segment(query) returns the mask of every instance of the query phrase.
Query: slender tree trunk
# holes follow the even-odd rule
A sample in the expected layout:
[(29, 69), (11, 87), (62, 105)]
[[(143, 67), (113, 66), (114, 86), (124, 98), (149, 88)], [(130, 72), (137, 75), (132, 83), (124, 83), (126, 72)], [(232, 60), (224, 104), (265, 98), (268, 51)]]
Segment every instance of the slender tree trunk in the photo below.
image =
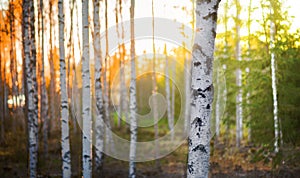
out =
[[(0, 134), (0, 142), (1, 144), (4, 140), (4, 110), (5, 112), (4, 107), (5, 102), (4, 99), (4, 87), (5, 83), (2, 81), (4, 81), (3, 79), (3, 75), (4, 77), (6, 76), (2, 74), (5, 72), (2, 70), (2, 66), (5, 65), (5, 62), (2, 61), (2, 50), (0, 52), (0, 83), (0, 108), (2, 111), (0, 115), (1, 118), (0, 123), (1, 121)], [(2, 37), (0, 34), (0, 48), (2, 49)], [(0, 30), (2, 30), (2, 24), (0, 24)]]
[[(236, 98), (236, 146), (239, 147), (241, 143), (242, 137), (243, 117), (242, 100), (243, 102), (242, 93), (242, 71), (239, 66), (238, 69), (236, 71), (236, 83), (238, 88), (238, 92)], [(236, 58), (238, 61), (239, 62), (238, 65), (240, 65), (240, 61), (242, 60), (241, 55), (240, 35), (240, 21), (241, 21), (240, 17), (241, 7), (238, 1), (237, 0), (235, 1), (236, 5)]]
[(63, 12), (64, 4), (63, 0), (59, 0), (58, 3), (59, 16), (58, 14), (59, 22), (59, 44), (60, 66), (60, 77), (61, 99), (61, 148), (62, 148), (61, 152), (62, 156), (62, 176), (65, 178), (71, 177), (71, 153), (70, 149), (69, 130), (69, 114), (68, 97), (67, 86), (66, 77), (67, 79), (66, 72), (65, 52), (64, 43), (64, 14)]
[(176, 99), (175, 94), (176, 84), (175, 86), (176, 80), (176, 61), (173, 61), (171, 65), (172, 65), (172, 78), (173, 82), (172, 83), (171, 104), (171, 116), (169, 126), (171, 129), (171, 140), (175, 139), (174, 138), (174, 133), (173, 129), (174, 125), (175, 116), (176, 102), (175, 104)]
[(40, 0), (40, 4), (41, 22), (41, 28), (42, 26), (41, 32), (41, 36), (42, 40), (41, 44), (42, 48), (41, 60), (41, 98), (42, 102), (41, 107), (41, 113), (43, 120), (43, 137), (44, 153), (47, 158), (48, 154), (48, 122), (49, 118), (48, 113), (48, 96), (46, 88), (46, 83), (44, 71), (44, 23), (43, 4), (43, 0)]
[(97, 114), (95, 122), (95, 161), (94, 167), (96, 175), (96, 176), (100, 176), (101, 174), (102, 167), (103, 163), (103, 154), (104, 144), (103, 140), (104, 130), (104, 118), (103, 99), (102, 84), (101, 82), (102, 66), (100, 36), (100, 27), (99, 10), (100, 2), (99, 0), (95, 0), (93, 1), (94, 5), (94, 19), (93, 17), (94, 23), (94, 42), (93, 40), (94, 45), (95, 67), (95, 94), (96, 98)]
[(12, 1), (9, 6), (11, 7), (9, 9), (10, 13), (9, 17), (10, 27), (10, 68), (11, 76), (12, 88), (11, 92), (13, 104), (12, 105), (12, 113), (11, 117), (12, 121), (12, 129), (14, 133), (16, 130), (16, 120), (17, 96), (17, 87), (16, 83), (17, 73), (16, 62), (17, 62), (15, 58), (15, 46), (14, 39), (15, 41), (14, 26), (14, 2)]
[[(276, 63), (275, 59), (275, 55), (273, 51), (272, 51), (275, 46), (274, 42), (275, 40), (275, 24), (273, 20), (274, 19), (271, 19), (270, 24), (270, 42), (271, 60), (271, 70), (272, 86), (273, 102), (273, 106), (274, 124), (275, 137), (274, 146), (275, 152), (276, 154), (279, 150), (279, 144), (278, 146), (279, 138), (279, 134), (278, 117), (278, 103), (277, 96), (276, 77), (276, 70), (275, 63)], [(270, 15), (272, 18), (273, 12), (272, 14), (273, 10), (271, 5), (270, 10)]]
[(165, 44), (164, 53), (166, 59), (165, 68), (165, 77), (166, 75), (165, 79), (166, 91), (167, 109), (167, 117), (170, 131), (172, 128), (171, 124), (170, 126), (172, 114), (171, 112), (171, 108), (170, 93), (170, 83), (169, 66), (169, 61), (167, 53), (166, 45)]
[(49, 28), (50, 40), (50, 56), (49, 54), (50, 75), (51, 80), (50, 81), (50, 106), (51, 124), (51, 130), (53, 130), (56, 126), (56, 121), (55, 102), (55, 82), (56, 80), (54, 68), (54, 64), (53, 59), (54, 61), (53, 54), (53, 44), (52, 27), (53, 23), (52, 10), (52, 1), (49, 1), (49, 16), (50, 24)]
[(215, 120), (216, 118), (215, 125), (216, 138), (216, 142), (217, 144), (220, 134), (220, 96), (221, 94), (219, 82), (219, 70), (217, 67), (216, 76), (216, 80), (217, 88), (216, 86), (217, 92), (216, 105), (215, 110), (216, 108), (215, 113)]
[[(248, 32), (248, 51), (247, 49), (248, 60), (251, 60), (251, 55), (250, 57), (251, 49), (251, 20), (252, 4), (252, 0), (249, 1), (248, 12), (248, 20), (247, 24)], [(248, 113), (248, 142), (252, 141), (251, 140), (251, 123), (250, 106), (250, 91), (248, 91), (248, 93), (246, 95), (246, 101)], [(250, 69), (248, 66), (246, 69), (247, 74), (249, 75), (250, 71)], [(249, 83), (248, 86), (249, 87), (250, 87)]]
[[(154, 37), (155, 33), (154, 14), (154, 0), (152, 0), (152, 39), (153, 57), (153, 69), (152, 74), (153, 72), (152, 79), (152, 86), (153, 88), (152, 95), (154, 95), (153, 100), (153, 116), (154, 122), (155, 146), (155, 157), (157, 157), (159, 153), (159, 146), (158, 139), (159, 135), (158, 122), (157, 103), (156, 97), (155, 95), (157, 94), (157, 90), (156, 71), (156, 54)], [(156, 168), (160, 169), (160, 164), (158, 159), (155, 160), (156, 166)]]
[(137, 132), (137, 128), (136, 111), (137, 108), (136, 103), (136, 77), (135, 56), (135, 51), (134, 22), (134, 21), (135, 0), (131, 0), (130, 15), (130, 23), (131, 43), (130, 57), (131, 63), (131, 70), (130, 91), (130, 137), (130, 143), (129, 164), (129, 178), (135, 178), (136, 176), (136, 168), (135, 164), (136, 152)]
[(82, 144), (83, 178), (89, 178), (91, 177), (92, 165), (92, 154), (91, 156), (92, 142), (91, 144), (92, 138), (91, 130), (92, 126), (91, 105), (90, 77), (90, 66), (89, 59), (90, 61), (89, 50), (89, 32), (88, 13), (89, 5), (88, 0), (83, 0), (82, 3), (82, 41), (83, 45), (82, 66), (82, 112), (83, 126), (82, 124), (83, 129)]
[(28, 177), (36, 177), (37, 175), (36, 168), (37, 170), (38, 146), (38, 122), (37, 109), (38, 111), (37, 104), (37, 93), (36, 70), (36, 57), (35, 38), (34, 33), (35, 35), (34, 20), (35, 22), (34, 13), (34, 6), (33, 1), (25, 0), (23, 2), (23, 45), (24, 55), (25, 75), (26, 73), (25, 79), (26, 87), (25, 85), (26, 97), (26, 102), (28, 125), (28, 149), (29, 153), (28, 166)]
[(209, 169), (210, 145), (210, 124), (211, 112), (213, 97), (213, 80), (212, 78), (214, 46), (216, 34), (217, 12), (220, 0), (213, 0), (209, 1), (203, 0), (197, 0), (196, 9), (196, 31), (193, 49), (192, 74), (192, 80), (191, 84), (192, 92), (191, 110), (190, 131), (188, 142), (189, 142), (189, 149), (187, 171), (187, 178), (198, 177), (208, 177)]
[[(110, 116), (110, 110), (109, 105), (110, 99), (109, 94), (110, 96), (110, 89), (109, 91), (110, 86), (109, 82), (106, 80), (110, 79), (110, 75), (108, 78), (107, 76), (108, 70), (109, 56), (109, 49), (108, 30), (108, 0), (105, 0), (105, 26), (106, 36), (105, 34), (106, 42), (106, 46), (105, 63), (103, 75), (104, 95), (104, 105), (105, 117), (105, 121), (106, 127), (105, 128), (106, 140), (105, 138), (106, 145), (106, 149), (109, 150), (109, 148), (112, 152), (114, 148), (114, 145), (111, 131)], [(110, 148), (108, 147), (110, 144)]]

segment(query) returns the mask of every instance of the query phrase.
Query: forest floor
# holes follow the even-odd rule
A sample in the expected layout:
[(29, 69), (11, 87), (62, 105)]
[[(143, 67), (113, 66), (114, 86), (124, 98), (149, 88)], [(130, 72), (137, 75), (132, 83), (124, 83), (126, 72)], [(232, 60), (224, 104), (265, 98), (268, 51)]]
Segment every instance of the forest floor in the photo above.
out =
[[(261, 160), (253, 162), (252, 155), (258, 148), (242, 146), (238, 149), (233, 145), (229, 146), (219, 143), (220, 144), (215, 144), (211, 150), (210, 177), (221, 178), (226, 177), (230, 178), (239, 177), (288, 177), (295, 178), (300, 177), (300, 160), (293, 160), (293, 164), (280, 164), (276, 169), (272, 169), (272, 161), (266, 162), (265, 160)], [(9, 131), (6, 135), (5, 141), (0, 144), (0, 178), (27, 177), (27, 166), (26, 135), (23, 133), (13, 134)], [(150, 161), (141, 163), (137, 163), (137, 177), (158, 178), (177, 178), (185, 177), (187, 154), (187, 144), (184, 144), (167, 156), (156, 161)], [(49, 138), (49, 152), (48, 157), (45, 157), (43, 150), (43, 144), (39, 145), (38, 177), (61, 177), (60, 140), (60, 133), (55, 131), (55, 134), (51, 134)], [(115, 159), (107, 156), (105, 159), (103, 169), (103, 177), (108, 178), (126, 178), (128, 174), (128, 162)], [(72, 177), (80, 177), (81, 173), (81, 134), (71, 134), (71, 141)], [(295, 151), (300, 154), (300, 149)], [(39, 137), (40, 141), (42, 140), (42, 136)]]

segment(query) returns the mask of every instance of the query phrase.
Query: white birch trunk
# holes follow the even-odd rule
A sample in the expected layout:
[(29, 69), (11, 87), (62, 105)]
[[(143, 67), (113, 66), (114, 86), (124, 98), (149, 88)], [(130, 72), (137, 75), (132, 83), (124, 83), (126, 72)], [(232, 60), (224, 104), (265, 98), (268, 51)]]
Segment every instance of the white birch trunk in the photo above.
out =
[[(279, 139), (279, 135), (278, 116), (278, 106), (277, 95), (276, 78), (276, 74), (275, 59), (275, 55), (273, 51), (272, 51), (275, 46), (274, 44), (275, 38), (275, 24), (272, 19), (270, 22), (270, 41), (271, 59), (271, 71), (272, 85), (273, 103), (273, 107), (274, 123), (274, 127), (275, 137), (274, 146), (276, 154), (279, 150), (279, 146), (278, 143)], [(270, 13), (272, 17), (272, 6), (270, 9), (271, 12)]]
[(102, 67), (101, 60), (102, 62), (101, 56), (100, 31), (100, 27), (99, 10), (100, 2), (99, 0), (95, 0), (93, 1), (94, 7), (94, 19), (93, 17), (94, 23), (94, 42), (93, 40), (94, 45), (95, 67), (95, 78), (94, 76), (95, 84), (95, 94), (96, 98), (97, 114), (96, 119), (94, 124), (95, 130), (95, 160), (95, 164), (94, 166), (96, 175), (99, 176), (101, 172), (103, 163), (103, 154), (104, 144), (103, 140), (104, 130), (104, 118), (103, 111), (104, 113), (103, 105), (103, 101), (101, 81), (101, 75)]
[(35, 39), (34, 32), (35, 34), (34, 25), (34, 6), (33, 1), (25, 0), (23, 2), (23, 45), (24, 54), (25, 76), (25, 81), (26, 85), (25, 88), (26, 102), (28, 125), (28, 149), (29, 153), (28, 166), (28, 177), (37, 177), (37, 173), (38, 147), (38, 137), (37, 133), (38, 129), (38, 116), (37, 99), (36, 64), (36, 56)]
[(189, 149), (187, 171), (187, 177), (191, 178), (198, 177), (196, 178), (208, 177), (209, 169), (210, 145), (210, 126), (211, 112), (213, 97), (213, 87), (212, 70), (214, 49), (216, 33), (217, 13), (218, 7), (220, 0), (197, 0), (196, 9), (196, 32), (192, 55), (193, 55), (192, 68), (192, 77), (191, 86), (192, 90), (190, 130), (188, 142), (189, 144)]
[(89, 48), (89, 32), (88, 13), (89, 5), (88, 0), (83, 0), (82, 3), (82, 44), (83, 48), (82, 59), (82, 112), (83, 126), (82, 124), (83, 129), (82, 140), (82, 155), (83, 177), (85, 178), (89, 178), (91, 177), (92, 165), (92, 156), (91, 152), (92, 148), (92, 137), (91, 130), (92, 126), (91, 105), (90, 77)]
[[(242, 135), (243, 120), (242, 103), (242, 79), (242, 71), (238, 66), (238, 69), (236, 71), (236, 82), (238, 89), (237, 95), (236, 98), (236, 146), (239, 147), (241, 143)], [(239, 2), (236, 0), (236, 58), (238, 61), (239, 62), (242, 60), (241, 55), (240, 34), (240, 14), (241, 8)]]
[(64, 43), (64, 11), (63, 13), (64, 2), (63, 0), (59, 0), (58, 3), (59, 16), (58, 14), (59, 22), (59, 44), (60, 66), (60, 77), (61, 99), (61, 131), (61, 145), (62, 151), (61, 149), (62, 163), (62, 177), (67, 178), (71, 177), (71, 154), (70, 150), (69, 131), (69, 114), (68, 97), (67, 86), (66, 77), (67, 79), (66, 72), (65, 52)]
[[(167, 117), (170, 131), (171, 129), (172, 131), (172, 126), (170, 125), (171, 121), (172, 113), (171, 114), (171, 109), (170, 92), (170, 83), (169, 66), (169, 61), (166, 49), (166, 45), (165, 44), (164, 53), (166, 59), (165, 68), (165, 74), (166, 78), (165, 76), (166, 93), (167, 109)], [(172, 135), (171, 136), (172, 138)]]
[(131, 66), (131, 70), (130, 91), (130, 143), (129, 164), (129, 178), (135, 178), (136, 176), (136, 169), (135, 164), (136, 152), (137, 132), (136, 107), (137, 109), (136, 102), (136, 82), (135, 53), (135, 49), (134, 28), (134, 16), (135, 0), (131, 0), (130, 15), (130, 20), (131, 46), (130, 54)]

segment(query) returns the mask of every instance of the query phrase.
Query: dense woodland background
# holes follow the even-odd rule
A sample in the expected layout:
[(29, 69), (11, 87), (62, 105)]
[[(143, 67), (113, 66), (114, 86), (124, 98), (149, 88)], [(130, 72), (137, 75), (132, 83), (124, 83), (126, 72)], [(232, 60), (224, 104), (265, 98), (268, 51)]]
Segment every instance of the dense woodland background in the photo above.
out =
[[(274, 0), (250, 0), (246, 1), (222, 0), (219, 7), (218, 24), (213, 70), (214, 80), (214, 97), (211, 122), (212, 137), (211, 142), (210, 177), (296, 177), (300, 175), (300, 29), (290, 28), (300, 23), (293, 20), (284, 1)], [(82, 122), (81, 118), (82, 96), (82, 68), (81, 61), (84, 43), (82, 39), (82, 1), (64, 1), (64, 31), (59, 28), (59, 12), (57, 0), (50, 1), (34, 0), (34, 37), (36, 45), (36, 63), (31, 65), (36, 65), (37, 97), (37, 134), (38, 152), (37, 175), (41, 177), (60, 177), (62, 164), (61, 151), (61, 73), (60, 54), (59, 33), (64, 34), (65, 66), (66, 93), (68, 104), (68, 131), (70, 142), (71, 168), (72, 176), (80, 178), (82, 167)], [(0, 177), (26, 177), (28, 172), (28, 117), (25, 107), (25, 57), (23, 51), (24, 36), (22, 26), (24, 18), (21, 0), (0, 0), (0, 7), (0, 146)], [(167, 134), (173, 126), (170, 122), (176, 123), (181, 114), (185, 112), (184, 119), (188, 119), (188, 106), (184, 105), (189, 99), (190, 76), (185, 73), (190, 70), (191, 52), (183, 46), (174, 46), (160, 42), (148, 40), (145, 48), (136, 61), (136, 69), (137, 77), (136, 86), (137, 112), (143, 114), (149, 112), (148, 99), (154, 91), (168, 97), (168, 110), (154, 127), (137, 128), (137, 141), (150, 141)], [(111, 53), (101, 53), (102, 72), (101, 76), (103, 95), (103, 117), (113, 132), (130, 141), (130, 126), (123, 121), (129, 118), (130, 52), (130, 45), (121, 42), (125, 32), (121, 25), (116, 31), (119, 42), (117, 48)], [(186, 173), (186, 167), (188, 144), (184, 143), (172, 153), (160, 159), (136, 164), (137, 177), (183, 177)], [(111, 26), (129, 19), (130, 15), (128, 1), (100, 1), (100, 33), (104, 32)], [(101, 177), (128, 177), (128, 163), (105, 155), (101, 164)], [(190, 1), (172, 6), (173, 10), (186, 19), (183, 23), (191, 29), (195, 28), (195, 4)], [(97, 72), (97, 64), (93, 47), (90, 47), (90, 57), (91, 91), (93, 107), (97, 107), (95, 101), (95, 92)], [(88, 32), (91, 36), (88, 42), (92, 44), (95, 34), (92, 0), (90, 3)], [(167, 81), (165, 76), (155, 75), (146, 72), (153, 69), (171, 76), (175, 81)], [(162, 9), (159, 2), (152, 0), (152, 16)], [(109, 36), (103, 36), (108, 46)], [(154, 57), (148, 53), (154, 53), (160, 54)], [(97, 112), (92, 111), (94, 120)], [(171, 60), (166, 64), (168, 57), (176, 60)], [(169, 9), (164, 7), (167, 15)], [(173, 4), (166, 2), (166, 6)], [(93, 164), (97, 165), (93, 159)]]

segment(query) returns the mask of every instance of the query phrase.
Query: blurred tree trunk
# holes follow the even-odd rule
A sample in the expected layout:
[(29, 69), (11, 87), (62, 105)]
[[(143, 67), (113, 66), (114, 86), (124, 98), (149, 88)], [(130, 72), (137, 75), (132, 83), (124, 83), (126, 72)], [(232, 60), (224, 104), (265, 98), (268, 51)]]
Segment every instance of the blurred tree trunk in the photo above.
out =
[(83, 0), (82, 3), (82, 42), (83, 46), (82, 65), (82, 116), (83, 122), (82, 129), (83, 133), (82, 138), (82, 153), (83, 177), (88, 178), (92, 177), (91, 176), (92, 166), (92, 157), (91, 153), (92, 145), (92, 140), (91, 129), (92, 125), (91, 106), (90, 75), (90, 68), (89, 70), (90, 65), (89, 60), (90, 60), (89, 49), (89, 28), (88, 15), (89, 5), (88, 0)]
[(243, 102), (242, 93), (242, 71), (240, 68), (240, 63), (242, 59), (241, 54), (240, 35), (240, 27), (241, 21), (240, 16), (241, 8), (240, 4), (238, 0), (235, 0), (236, 10), (235, 24), (236, 26), (236, 50), (235, 52), (236, 58), (238, 61), (238, 68), (236, 71), (236, 82), (238, 90), (236, 98), (236, 146), (239, 147), (241, 143), (243, 130), (243, 115), (242, 100)]
[[(153, 91), (152, 89), (153, 102), (153, 113), (154, 127), (155, 151), (155, 157), (157, 157), (159, 153), (159, 146), (158, 139), (159, 135), (158, 122), (157, 103), (156, 97), (155, 95), (157, 94), (157, 90), (156, 71), (156, 57), (155, 42), (154, 37), (155, 33), (154, 14), (154, 0), (152, 0), (152, 39), (153, 57), (152, 82)], [(160, 169), (160, 164), (158, 159), (155, 160), (156, 168)]]
[[(210, 145), (210, 121), (212, 108), (213, 94), (213, 81), (212, 77), (214, 46), (216, 34), (217, 14), (218, 7), (220, 0), (205, 1), (203, 0), (197, 0), (196, 9), (196, 32), (192, 55), (193, 56), (192, 67), (192, 79), (191, 84), (192, 92), (191, 111), (190, 130), (188, 142), (189, 146), (187, 172), (187, 178), (198, 177), (208, 177), (209, 169)], [(201, 10), (206, 8), (206, 11)]]
[(274, 135), (275, 139), (274, 146), (276, 154), (279, 150), (278, 141), (279, 143), (279, 134), (278, 117), (278, 102), (277, 98), (276, 75), (276, 71), (275, 62), (276, 64), (275, 54), (273, 51), (273, 50), (275, 46), (275, 34), (276, 32), (274, 18), (274, 10), (272, 6), (272, 4), (270, 1), (270, 18), (271, 16), (270, 25), (270, 40), (271, 66), (271, 73), (272, 85), (273, 103), (274, 126), (275, 136)]
[[(105, 129), (106, 138), (105, 136), (106, 148), (108, 150), (112, 150), (114, 149), (112, 135), (111, 131), (110, 114), (110, 110), (109, 106), (110, 100), (109, 94), (110, 96), (110, 85), (108, 81), (106, 81), (110, 79), (110, 74), (109, 72), (109, 77), (107, 77), (109, 69), (108, 64), (110, 64), (110, 60), (109, 53), (109, 49), (108, 30), (108, 0), (105, 0), (105, 30), (106, 32), (105, 37), (106, 45), (105, 50), (106, 48), (105, 60), (105, 64), (104, 68), (103, 77), (104, 91), (103, 89), (104, 95), (104, 105), (105, 121), (106, 126)], [(110, 147), (110, 148), (108, 147), (109, 145)]]
[(49, 118), (48, 113), (48, 96), (46, 88), (46, 84), (44, 68), (44, 25), (44, 16), (43, 11), (44, 9), (43, 4), (43, 0), (40, 0), (40, 3), (39, 12), (41, 15), (41, 65), (41, 69), (40, 73), (41, 77), (41, 115), (43, 122), (43, 137), (44, 153), (47, 158), (48, 155), (48, 122)]
[(60, 66), (60, 77), (61, 99), (61, 132), (61, 145), (62, 151), (61, 149), (62, 163), (62, 176), (65, 178), (71, 177), (71, 153), (70, 149), (69, 132), (69, 114), (68, 99), (68, 95), (66, 77), (67, 79), (66, 72), (65, 52), (64, 43), (64, 14), (63, 12), (64, 4), (63, 0), (59, 0), (58, 3), (58, 7), (59, 15), (58, 13), (59, 25), (59, 44)]
[(51, 125), (50, 123), (51, 131), (53, 131), (56, 127), (56, 122), (55, 99), (55, 82), (56, 80), (54, 68), (54, 64), (53, 51), (54, 53), (53, 46), (53, 32), (52, 27), (53, 23), (52, 10), (52, 1), (49, 1), (49, 16), (50, 24), (49, 28), (50, 34), (50, 56), (49, 60), (50, 70), (50, 79), (51, 77), (50, 84), (50, 105)]
[(169, 60), (168, 58), (166, 45), (165, 44), (164, 50), (164, 54), (166, 59), (165, 66), (165, 78), (166, 92), (167, 108), (167, 117), (170, 131), (172, 129), (172, 125), (170, 125), (171, 121), (170, 121), (172, 116), (171, 109), (170, 92), (170, 83), (169, 66)]
[[(1, 125), (0, 129), (0, 142), (1, 144), (4, 140), (4, 110), (5, 112), (4, 105), (5, 104), (4, 97), (4, 86), (5, 84), (3, 78), (6, 76), (2, 74), (5, 72), (2, 70), (2, 66), (5, 65), (5, 62), (1, 61), (5, 58), (2, 59), (2, 50), (0, 52), (0, 108), (2, 111), (0, 115), (1, 119), (0, 121)], [(3, 44), (2, 38), (2, 34), (0, 36), (0, 48), (2, 49), (2, 42)], [(2, 24), (0, 24), (0, 30), (2, 30)], [(3, 31), (0, 31), (1, 34), (2, 32)]]
[(100, 23), (99, 12), (100, 0), (95, 0), (93, 1), (94, 9), (94, 38), (93, 42), (94, 47), (95, 67), (94, 79), (95, 81), (95, 92), (96, 100), (97, 114), (94, 125), (95, 129), (95, 157), (94, 162), (95, 160), (94, 169), (96, 178), (97, 177), (101, 176), (102, 169), (103, 163), (103, 154), (104, 144), (103, 140), (104, 130), (104, 121), (103, 96), (101, 79), (102, 69), (101, 47), (100, 41), (101, 43), (100, 34)]
[(11, 94), (13, 103), (12, 104), (12, 112), (11, 116), (12, 124), (12, 129), (14, 133), (16, 130), (16, 119), (17, 97), (17, 90), (18, 92), (16, 81), (17, 83), (17, 70), (16, 66), (17, 60), (16, 62), (15, 47), (15, 27), (14, 23), (15, 19), (14, 10), (14, 3), (12, 0), (9, 4), (9, 11), (10, 35), (10, 70), (12, 86), (11, 90)]
[(130, 31), (131, 37), (130, 35), (131, 42), (130, 40), (131, 47), (130, 51), (131, 71), (130, 90), (129, 88), (130, 96), (130, 143), (129, 164), (129, 178), (135, 178), (136, 176), (136, 168), (135, 164), (136, 152), (137, 132), (137, 127), (136, 112), (137, 108), (136, 103), (136, 77), (135, 56), (135, 47), (134, 26), (134, 16), (135, 4), (135, 0), (131, 0), (130, 15)]
[(174, 134), (173, 130), (172, 130), (174, 126), (175, 114), (176, 102), (175, 104), (176, 98), (175, 94), (176, 84), (175, 86), (176, 80), (176, 61), (172, 61), (171, 65), (172, 77), (172, 82), (173, 80), (172, 84), (171, 103), (171, 116), (169, 126), (171, 130), (171, 140), (175, 139), (174, 138)]
[(36, 69), (36, 58), (35, 35), (34, 20), (35, 22), (34, 11), (34, 5), (33, 1), (27, 0), (23, 0), (23, 39), (24, 61), (23, 65), (25, 65), (25, 75), (26, 73), (25, 80), (26, 85), (25, 88), (26, 102), (28, 125), (28, 149), (29, 153), (28, 174), (29, 177), (36, 177), (37, 175), (36, 168), (37, 170), (38, 152), (38, 111), (37, 104), (38, 100), (37, 95)]

